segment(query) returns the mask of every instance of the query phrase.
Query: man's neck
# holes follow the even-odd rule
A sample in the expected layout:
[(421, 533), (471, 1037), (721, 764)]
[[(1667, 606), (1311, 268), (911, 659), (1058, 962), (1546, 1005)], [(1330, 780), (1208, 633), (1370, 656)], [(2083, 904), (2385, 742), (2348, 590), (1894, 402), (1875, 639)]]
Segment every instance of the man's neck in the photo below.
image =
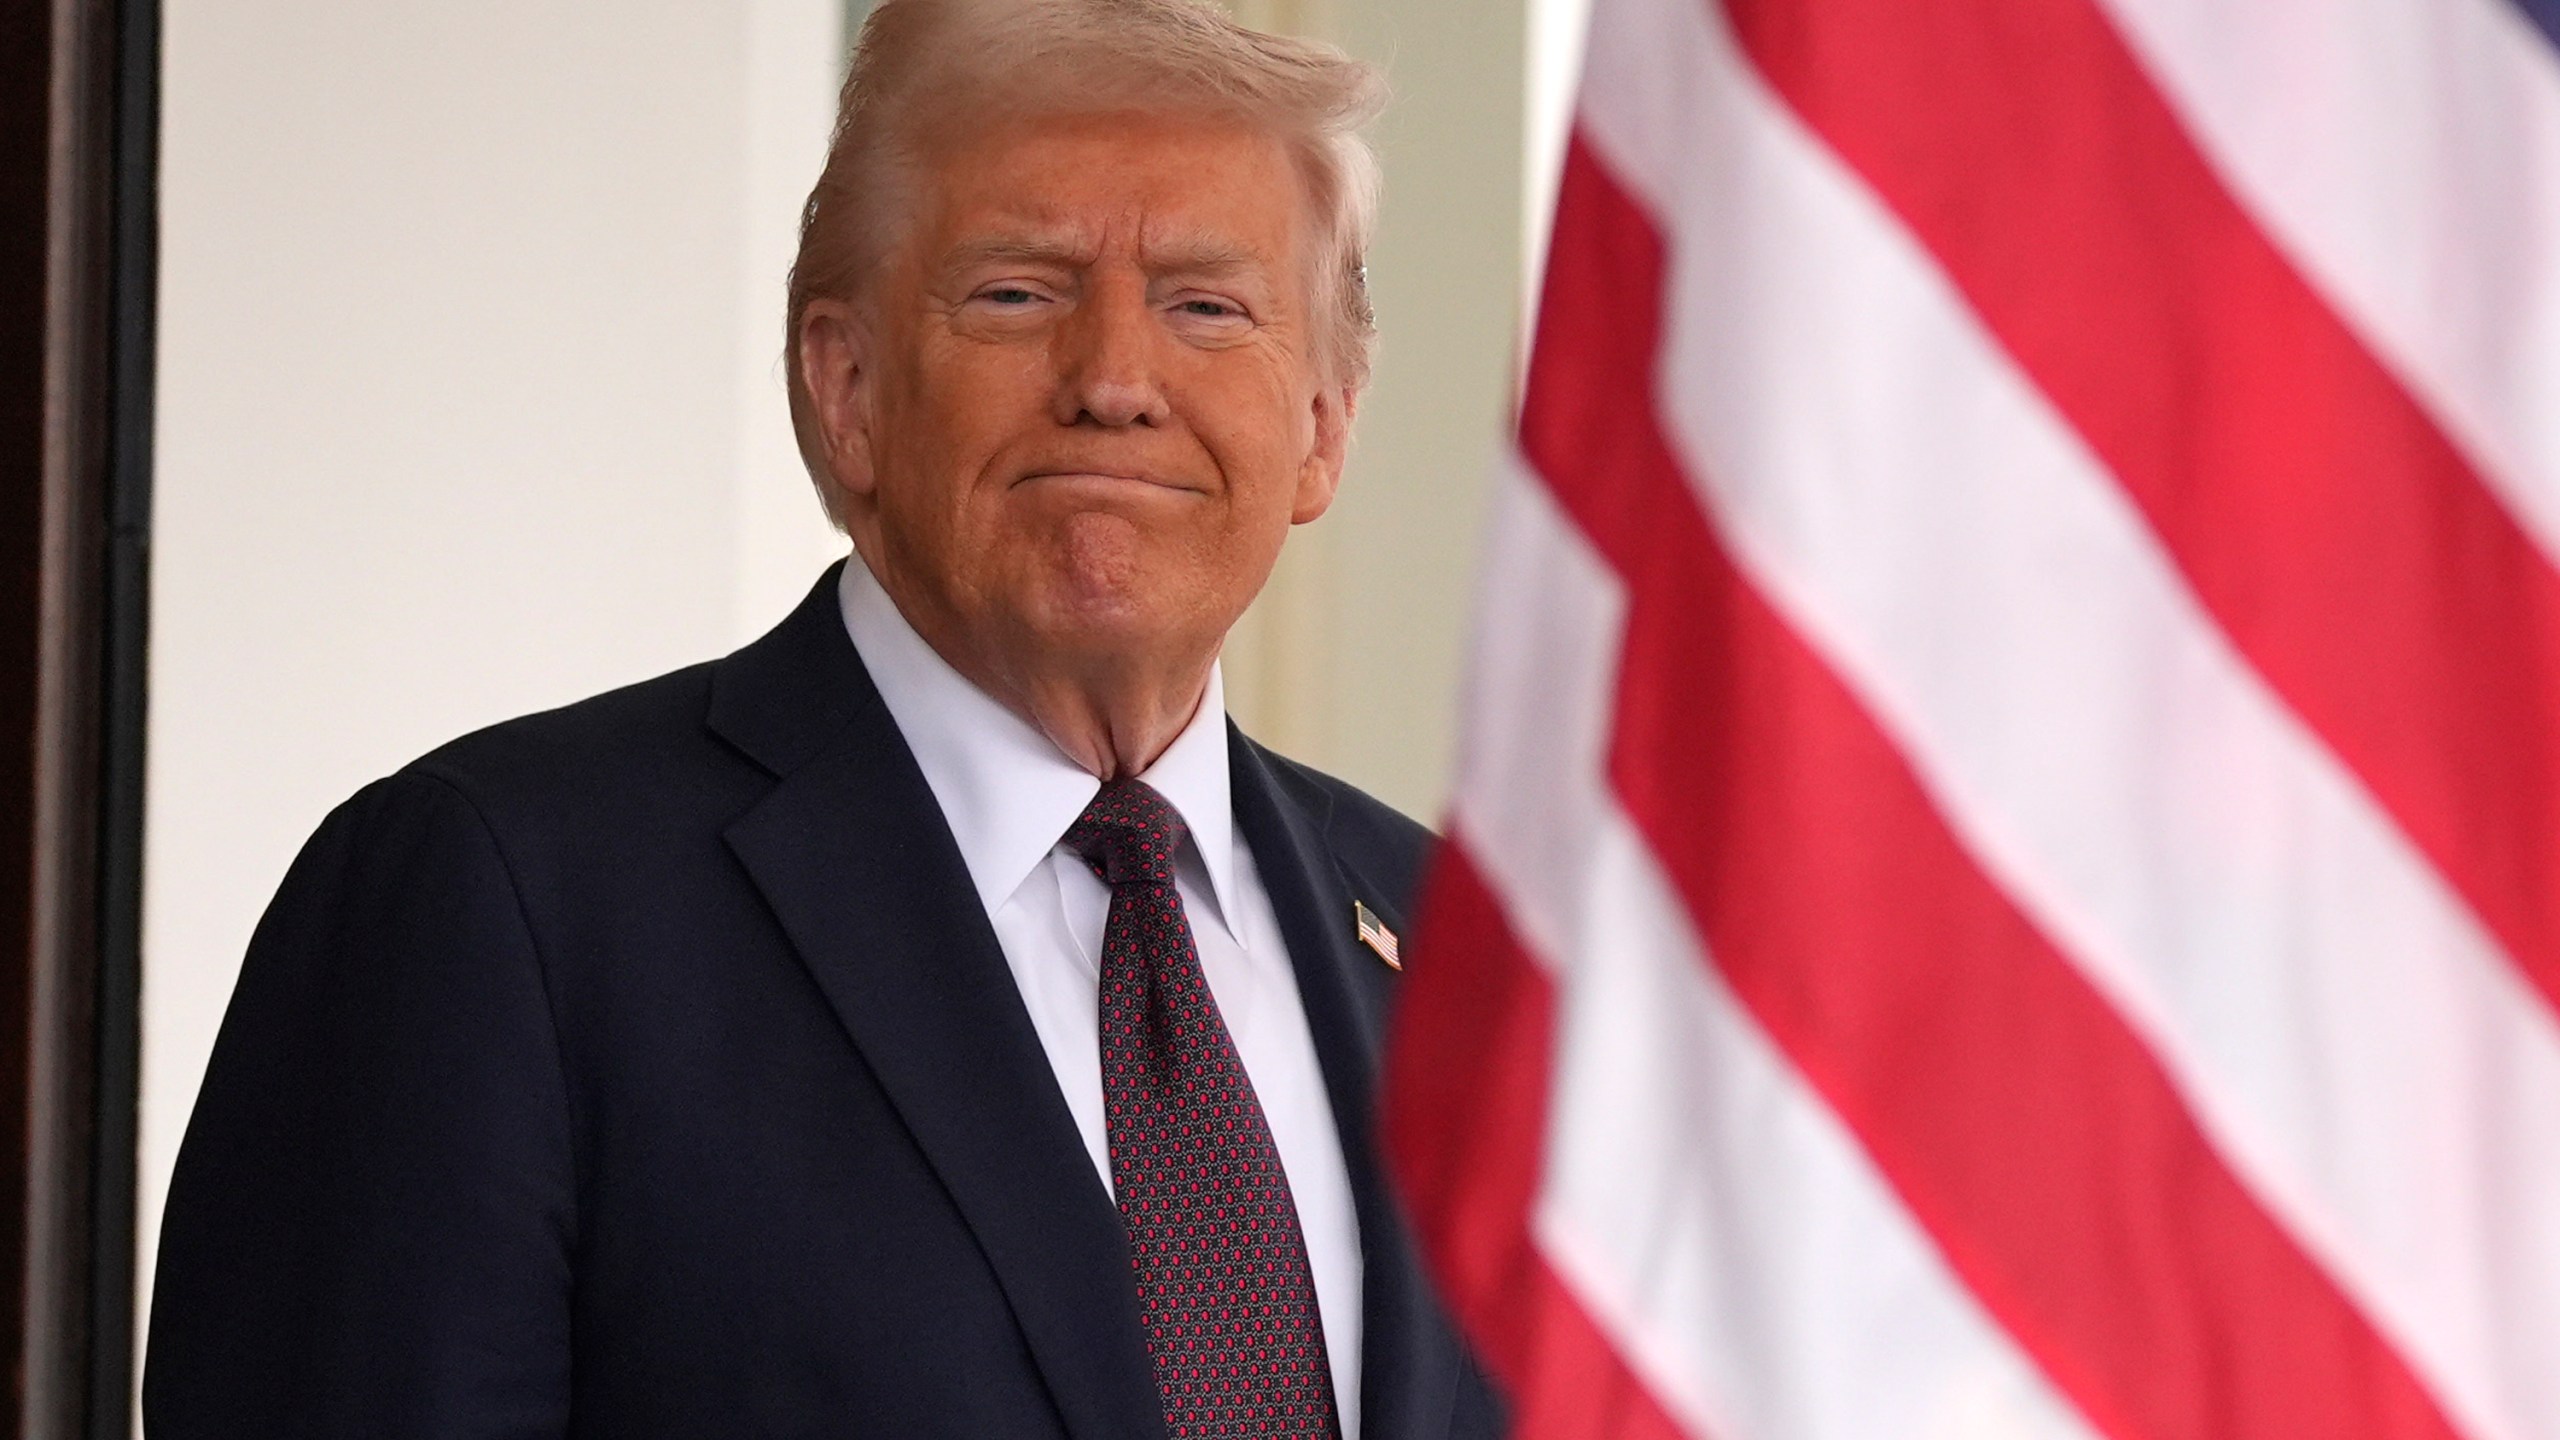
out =
[(1070, 760), (1105, 782), (1145, 773), (1191, 723), (1206, 692), (1211, 656), (1179, 673), (1107, 685), (1080, 682), (1075, 676), (1044, 677), (1042, 682), (1019, 687), (1013, 695), (988, 686), (989, 692), (1047, 736)]

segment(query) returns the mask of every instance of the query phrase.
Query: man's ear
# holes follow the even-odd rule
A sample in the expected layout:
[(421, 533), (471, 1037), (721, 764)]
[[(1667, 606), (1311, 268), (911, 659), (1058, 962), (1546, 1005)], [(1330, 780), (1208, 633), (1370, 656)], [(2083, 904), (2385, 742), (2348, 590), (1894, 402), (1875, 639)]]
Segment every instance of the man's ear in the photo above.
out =
[(1304, 524), (1319, 518), (1329, 508), (1338, 490), (1358, 400), (1357, 390), (1346, 387), (1319, 389), (1313, 401), (1314, 434), (1312, 447), (1299, 476), (1291, 518), (1292, 524)]
[(831, 298), (811, 300), (801, 316), (797, 354), (800, 376), (812, 405), (831, 475), (844, 496), (868, 499), (875, 485), (870, 439), (873, 420), (871, 341), (867, 319), (854, 304)]

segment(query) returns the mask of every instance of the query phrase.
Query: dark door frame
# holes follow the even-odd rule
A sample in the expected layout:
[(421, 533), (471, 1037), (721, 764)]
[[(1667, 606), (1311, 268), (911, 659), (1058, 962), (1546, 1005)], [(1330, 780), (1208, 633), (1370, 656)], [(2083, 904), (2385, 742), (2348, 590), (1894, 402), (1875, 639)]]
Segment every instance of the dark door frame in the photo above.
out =
[(156, 227), (159, 0), (0, 0), (0, 937), (0, 1112), (20, 1122), (0, 1153), (0, 1324), (15, 1383), (0, 1433), (40, 1440), (128, 1436), (131, 1426), (143, 718)]

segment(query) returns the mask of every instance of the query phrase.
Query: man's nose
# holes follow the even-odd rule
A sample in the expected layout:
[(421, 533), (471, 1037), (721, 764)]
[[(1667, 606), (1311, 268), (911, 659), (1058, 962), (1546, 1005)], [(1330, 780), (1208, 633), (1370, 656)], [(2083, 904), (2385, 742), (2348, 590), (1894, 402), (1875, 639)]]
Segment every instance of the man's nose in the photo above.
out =
[(1166, 406), (1156, 370), (1159, 329), (1143, 283), (1114, 279), (1094, 286), (1060, 331), (1060, 382), (1053, 407), (1060, 425), (1095, 424), (1110, 427), (1160, 424), (1166, 417)]

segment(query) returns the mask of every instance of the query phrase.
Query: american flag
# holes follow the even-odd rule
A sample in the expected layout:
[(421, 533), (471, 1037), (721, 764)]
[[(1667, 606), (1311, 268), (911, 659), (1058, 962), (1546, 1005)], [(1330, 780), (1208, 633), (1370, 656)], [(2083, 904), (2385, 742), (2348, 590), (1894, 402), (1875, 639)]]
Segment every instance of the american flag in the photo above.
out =
[(1394, 969), (1402, 970), (1397, 937), (1379, 918), (1362, 903), (1355, 900), (1353, 905), (1356, 937), (1373, 951), (1385, 964)]
[(1390, 1072), (1389, 1148), (1448, 1295), (1514, 1393), (1523, 1440), (1891, 1440), (2002, 1436), (2182, 1440), (2560, 1440), (2560, 58), (2552, 0), (1597, 0), (1514, 460), (1497, 484), (1449, 843), (1427, 889)]

